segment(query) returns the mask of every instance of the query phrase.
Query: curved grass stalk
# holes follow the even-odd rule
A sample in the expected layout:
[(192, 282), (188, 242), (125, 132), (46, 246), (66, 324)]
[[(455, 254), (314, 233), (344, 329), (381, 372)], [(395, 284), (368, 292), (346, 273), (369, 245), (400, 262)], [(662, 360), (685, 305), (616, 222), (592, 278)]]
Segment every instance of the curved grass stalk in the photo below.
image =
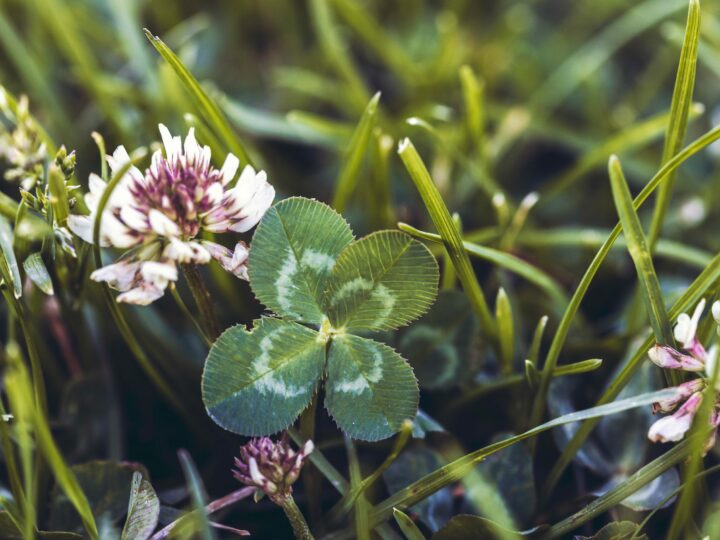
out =
[[(696, 304), (716, 282), (720, 277), (720, 254), (718, 254), (703, 272), (699, 275), (682, 296), (671, 308), (668, 312), (668, 316), (673, 319)], [(591, 418), (582, 424), (566, 446), (558, 460), (551, 470), (542, 491), (548, 496), (556, 485), (562, 473), (598, 422)], [(645, 358), (648, 350), (654, 343), (654, 337), (649, 337), (641, 345), (636, 353), (611, 383), (596, 403), (603, 404), (611, 402), (620, 392), (630, 380)]]
[[(143, 369), (166, 398), (178, 410), (187, 414), (188, 412), (184, 404), (173, 392), (160, 373), (150, 360), (135, 337), (130, 327), (106, 284), (102, 284), (102, 288), (105, 299), (112, 316), (123, 338)], [(113, 191), (123, 177), (134, 163), (140, 156), (124, 165), (110, 180), (98, 203), (96, 217), (93, 227), (93, 243), (92, 247), (95, 266), (100, 269), (102, 262), (99, 243), (100, 239), (101, 217)]]
[[(599, 248), (612, 231), (608, 229), (589, 229), (559, 228), (555, 229), (522, 232), (518, 237), (516, 243), (522, 246), (533, 248), (576, 247)], [(665, 239), (660, 239), (656, 245), (655, 256), (703, 269), (710, 263), (713, 258), (712, 254), (701, 249), (687, 246), (679, 242)], [(625, 248), (627, 244), (625, 238), (619, 237), (612, 248)]]
[[(550, 380), (550, 376), (556, 367), (559, 356), (579, 307), (591, 283), (614, 243), (621, 233), (621, 226), (618, 222), (598, 251), (580, 281), (560, 322), (552, 342), (541, 373), (540, 382), (531, 413), (531, 425), (538, 423), (544, 412)], [(716, 140), (720, 139), (720, 127), (716, 127), (691, 143), (664, 165), (648, 183), (633, 201), (633, 205), (636, 211), (663, 181), (685, 161)], [(583, 429), (581, 428), (563, 453), (572, 451), (572, 456), (578, 450), (580, 445), (572, 441), (578, 441)], [(559, 477), (559, 473), (551, 474), (546, 485), (547, 491), (552, 487)], [(607, 400), (598, 403), (606, 403), (614, 398), (618, 394), (608, 394), (609, 390), (604, 396)], [(569, 459), (562, 465), (562, 469), (569, 463)]]
[[(537, 286), (545, 292), (559, 310), (565, 309), (570, 301), (561, 288), (551, 277), (541, 270), (514, 255), (492, 248), (469, 242), (463, 240), (462, 245), (465, 252), (472, 256), (477, 257), (495, 264), (526, 279)], [(436, 243), (442, 243), (443, 239), (440, 235), (420, 230), (400, 221), (397, 228), (417, 238)]]
[[(675, 389), (665, 389), (660, 391), (643, 394), (611, 403), (561, 416), (525, 432), (474, 451), (436, 470), (392, 495), (374, 507), (370, 515), (370, 526), (374, 526), (391, 517), (394, 508), (404, 509), (414, 505), (444, 487), (460, 480), (473, 468), (489, 456), (521, 441), (532, 438), (545, 431), (562, 425), (592, 418), (599, 418), (634, 408), (648, 405), (658, 400), (675, 395)], [(344, 530), (332, 535), (333, 540), (339, 540), (351, 537), (352, 531)]]

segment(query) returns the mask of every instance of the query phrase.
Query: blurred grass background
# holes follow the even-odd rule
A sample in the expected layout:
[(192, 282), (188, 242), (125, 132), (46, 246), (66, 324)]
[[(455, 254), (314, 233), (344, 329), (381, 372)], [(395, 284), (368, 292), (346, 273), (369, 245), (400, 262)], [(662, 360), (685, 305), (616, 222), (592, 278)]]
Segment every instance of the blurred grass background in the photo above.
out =
[[(604, 234), (617, 221), (605, 167), (610, 153), (619, 154), (630, 184), (635, 191), (657, 171), (687, 10), (685, 0), (547, 0), (513, 1), (245, 0), (204, 2), (121, 0), (5, 0), (0, 3), (0, 81), (15, 95), (28, 94), (32, 111), (56, 143), (77, 151), (79, 182), (101, 166), (91, 131), (102, 133), (110, 150), (120, 143), (131, 149), (155, 141), (159, 121), (178, 132), (197, 124), (201, 142), (207, 128), (177, 78), (144, 37), (143, 27), (164, 39), (217, 102), (254, 160), (282, 195), (302, 195), (339, 203), (358, 235), (403, 221), (425, 229), (432, 227), (395, 150), (398, 140), (409, 135), (424, 155), (448, 208), (459, 213), (467, 238), (516, 254), (548, 273), (565, 291), (572, 291)], [(174, 487), (181, 477), (175, 449), (189, 447), (212, 494), (232, 489), (229, 460), (239, 443), (202, 416), (197, 380), (205, 352), (190, 326), (166, 299), (150, 309), (129, 309), (132, 327), (178, 393), (197, 413), (192, 424), (176, 415), (153, 389), (124, 346), (100, 302), (84, 307), (87, 329), (70, 332), (71, 347), (80, 360), (82, 375), (70, 372), (62, 360), (68, 354), (36, 301), (30, 314), (37, 333), (56, 336), (45, 352), (53, 427), (73, 462), (105, 457), (145, 463), (159, 489)], [(672, 299), (720, 246), (717, 217), (710, 211), (720, 203), (720, 185), (716, 180), (720, 152), (717, 148), (695, 158), (681, 169), (664, 230), (658, 269), (664, 289)], [(623, 251), (617, 251), (593, 283), (582, 314), (586, 323), (573, 336), (563, 361), (585, 359), (600, 348), (611, 361), (620, 356), (630, 332), (621, 323), (634, 318), (628, 310), (635, 270)], [(687, 141), (706, 131), (720, 116), (720, 9), (715, 2), (704, 2), (693, 118)], [(510, 292), (520, 336), (530, 335), (538, 318), (548, 313), (552, 330), (561, 314), (550, 312), (546, 298), (526, 282), (512, 281), (485, 263), (475, 266), (488, 292), (503, 283)], [(215, 275), (214, 288), (224, 324), (247, 322), (261, 311), (246, 285)], [(374, 93), (381, 92), (376, 123), (357, 173), (339, 185), (353, 132)], [(474, 430), (463, 429), (472, 412), (460, 418), (444, 418), (453, 434), (472, 448), (508, 422), (496, 417)], [(497, 232), (525, 196), (535, 190), (540, 196), (522, 232), (510, 240)], [(423, 406), (441, 417), (447, 394), (424, 396)], [(246, 528), (266, 520), (261, 505), (258, 516), (241, 518)], [(220, 162), (227, 148), (208, 137)], [(503, 192), (508, 207), (493, 205), (493, 197)], [(16, 187), (4, 184), (3, 191), (16, 198)]]

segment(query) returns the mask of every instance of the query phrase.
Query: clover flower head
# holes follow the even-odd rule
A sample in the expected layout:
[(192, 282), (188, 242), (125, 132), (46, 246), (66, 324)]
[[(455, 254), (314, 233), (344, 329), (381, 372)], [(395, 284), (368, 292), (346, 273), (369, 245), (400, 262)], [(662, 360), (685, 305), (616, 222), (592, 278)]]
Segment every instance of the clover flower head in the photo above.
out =
[(234, 458), (236, 468), (233, 472), (234, 477), (244, 484), (256, 487), (279, 505), (292, 494), (292, 485), (297, 479), (307, 456), (315, 449), (312, 441), (308, 440), (299, 451), (291, 449), (286, 432), (278, 441), (274, 442), (268, 437), (253, 439), (241, 448), (239, 457)]
[[(134, 166), (128, 166), (131, 160), (124, 146), (119, 146), (107, 160), (114, 175), (126, 171), (110, 195), (101, 217), (100, 244), (129, 250), (118, 263), (95, 271), (90, 277), (97, 281), (104, 281), (122, 292), (117, 301), (147, 305), (161, 296), (169, 283), (177, 280), (177, 264), (205, 264), (214, 258), (226, 270), (247, 281), (248, 246), (240, 240), (233, 249), (199, 238), (202, 231), (217, 233), (244, 233), (257, 224), (272, 203), (275, 193), (264, 171), (257, 172), (249, 165), (236, 177), (240, 162), (233, 154), (228, 154), (220, 170), (211, 164), (211, 149), (198, 143), (191, 127), (184, 141), (178, 136), (173, 136), (162, 123), (159, 127), (164, 148), (153, 153), (150, 166), (144, 173)], [(71, 215), (68, 221), (69, 229), (86, 241), (93, 242), (93, 228), (99, 204), (107, 185), (99, 176), (91, 173), (85, 201), (91, 212), (88, 216)]]

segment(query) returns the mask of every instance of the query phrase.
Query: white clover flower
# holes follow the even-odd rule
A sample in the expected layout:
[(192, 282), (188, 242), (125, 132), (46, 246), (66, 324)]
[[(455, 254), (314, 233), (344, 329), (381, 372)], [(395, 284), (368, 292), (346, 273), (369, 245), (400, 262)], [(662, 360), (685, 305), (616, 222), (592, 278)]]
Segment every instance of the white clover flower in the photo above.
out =
[[(247, 231), (256, 225), (272, 203), (276, 191), (268, 182), (264, 171), (257, 172), (248, 164), (233, 185), (239, 165), (239, 159), (230, 153), (219, 170), (212, 166), (210, 147), (198, 145), (191, 127), (183, 144), (181, 137), (173, 137), (162, 123), (159, 127), (166, 155), (159, 150), (153, 154), (150, 167), (143, 173), (134, 166), (130, 167), (112, 192), (101, 217), (100, 245), (130, 250), (115, 264), (96, 270), (90, 277), (96, 281), (104, 281), (123, 293), (116, 298), (120, 302), (147, 304), (162, 296), (167, 285), (178, 278), (177, 264), (205, 264), (214, 258), (228, 271), (247, 281), (248, 246), (243, 242), (238, 242), (233, 251), (217, 243), (199, 239), (200, 231), (219, 233)], [(107, 185), (100, 177), (91, 173), (85, 201), (91, 212), (88, 216), (72, 215), (68, 221), (69, 228), (78, 236), (90, 243), (98, 205)], [(106, 158), (114, 175), (130, 162), (130, 157), (122, 145)]]

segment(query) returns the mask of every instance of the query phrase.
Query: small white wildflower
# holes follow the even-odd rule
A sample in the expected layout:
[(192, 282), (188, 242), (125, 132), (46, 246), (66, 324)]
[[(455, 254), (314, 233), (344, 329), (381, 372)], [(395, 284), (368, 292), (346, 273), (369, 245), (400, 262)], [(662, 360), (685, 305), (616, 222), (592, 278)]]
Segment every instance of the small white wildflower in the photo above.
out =
[(687, 349), (691, 349), (696, 339), (696, 334), (699, 320), (704, 310), (706, 302), (704, 298), (697, 305), (692, 317), (688, 316), (686, 313), (682, 313), (677, 319), (677, 323), (674, 329), (674, 336), (677, 341), (682, 344), (683, 348)]

